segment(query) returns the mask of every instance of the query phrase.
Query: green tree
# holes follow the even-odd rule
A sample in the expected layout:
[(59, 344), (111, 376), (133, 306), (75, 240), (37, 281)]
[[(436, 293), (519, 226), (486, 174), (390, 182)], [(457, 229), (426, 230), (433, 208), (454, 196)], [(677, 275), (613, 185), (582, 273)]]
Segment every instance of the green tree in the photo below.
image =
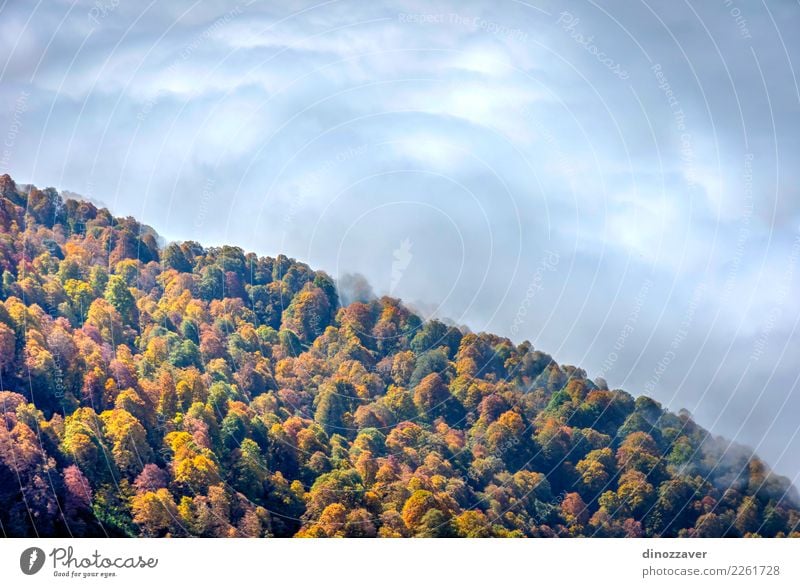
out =
[(138, 321), (138, 313), (135, 300), (129, 288), (122, 277), (118, 275), (110, 275), (105, 291), (104, 297), (119, 314), (124, 324), (129, 325), (135, 325)]
[(352, 425), (351, 413), (357, 400), (352, 384), (344, 381), (327, 382), (320, 386), (314, 420), (323, 427), (328, 434), (340, 433), (341, 434), (350, 433)]
[(188, 273), (192, 272), (192, 266), (186, 257), (185, 253), (177, 243), (170, 243), (165, 249), (162, 255), (162, 261), (165, 267), (173, 269), (179, 272)]

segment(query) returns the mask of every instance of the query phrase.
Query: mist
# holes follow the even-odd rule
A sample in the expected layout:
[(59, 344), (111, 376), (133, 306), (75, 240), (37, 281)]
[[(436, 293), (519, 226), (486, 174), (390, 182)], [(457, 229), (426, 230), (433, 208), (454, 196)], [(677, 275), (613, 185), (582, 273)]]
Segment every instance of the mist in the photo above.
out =
[(337, 278), (346, 300), (381, 294), (401, 298), (424, 315), (523, 340), (620, 388), (654, 397), (673, 410), (688, 409), (702, 426), (757, 451), (777, 471), (795, 481), (800, 471), (798, 412), (800, 205), (798, 194), (798, 85), (790, 55), (798, 55), (798, 12), (788, 3), (732, 8), (725, 3), (655, 7), (618, 1), (576, 5), (566, 12), (555, 3), (381, 2), (290, 3), (286, 8), (245, 2), (237, 5), (174, 3), (146, 6), (125, 2), (99, 8), (89, 3), (5, 3), (0, 11), (0, 130), (4, 143), (0, 169), (18, 181), (70, 190), (151, 225), (166, 239), (237, 245), (265, 254), (285, 253)]

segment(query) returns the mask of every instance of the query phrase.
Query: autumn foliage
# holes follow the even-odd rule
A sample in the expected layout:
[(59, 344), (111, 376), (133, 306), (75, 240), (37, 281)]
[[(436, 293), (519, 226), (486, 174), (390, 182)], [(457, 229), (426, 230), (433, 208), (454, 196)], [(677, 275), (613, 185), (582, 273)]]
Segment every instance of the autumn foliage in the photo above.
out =
[(284, 256), (261, 257), (230, 246), (206, 248), (195, 242), (161, 244), (156, 232), (132, 218), (117, 218), (87, 202), (63, 199), (53, 190), (18, 186), (5, 175), (0, 182), (0, 530), (6, 536), (288, 536), (321, 537), (797, 536), (800, 517), (795, 489), (749, 451), (711, 436), (685, 413), (672, 414), (651, 399), (609, 389), (579, 368), (561, 365), (531, 345), (418, 317), (398, 300), (387, 297), (342, 305), (332, 278)]

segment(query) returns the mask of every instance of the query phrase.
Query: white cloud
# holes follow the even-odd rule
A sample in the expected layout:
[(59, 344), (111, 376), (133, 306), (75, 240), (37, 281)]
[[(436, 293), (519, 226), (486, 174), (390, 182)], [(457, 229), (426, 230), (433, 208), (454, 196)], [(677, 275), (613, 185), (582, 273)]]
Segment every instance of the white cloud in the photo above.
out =
[[(315, 254), (326, 263), (351, 262), (377, 282), (385, 281), (393, 247), (407, 238), (414, 243), (414, 263), (398, 286), (407, 297), (435, 304), (478, 329), (490, 327), (506, 334), (543, 249), (559, 251), (562, 260), (546, 284), (527, 334), (564, 360), (600, 364), (628, 308), (613, 295), (637, 290), (646, 275), (659, 282), (641, 320), (654, 334), (646, 351), (657, 358), (698, 283), (709, 287), (704, 315), (724, 317), (693, 330), (691, 343), (709, 342), (690, 380), (699, 388), (720, 390), (741, 373), (742, 364), (725, 364), (717, 375), (713, 361), (737, 331), (750, 338), (762, 331), (765, 317), (777, 303), (783, 310), (781, 328), (774, 328), (770, 341), (787, 343), (796, 314), (797, 280), (789, 282), (792, 295), (780, 297), (776, 285), (784, 278), (800, 208), (797, 198), (797, 100), (784, 50), (765, 11), (755, 6), (748, 10), (754, 45), (767, 85), (735, 27), (708, 7), (695, 6), (720, 48), (724, 63), (691, 12), (670, 5), (662, 16), (679, 39), (680, 47), (643, 6), (610, 2), (604, 7), (632, 32), (634, 39), (589, 4), (574, 12), (599, 48), (631, 73), (622, 81), (556, 23), (558, 3), (539, 3), (544, 12), (516, 3), (340, 2), (317, 7), (311, 3), (237, 5), (225, 2), (142, 4), (122, 2), (95, 26), (86, 17), (94, 2), (41, 3), (29, 27), (23, 28), (35, 4), (6, 3), (0, 13), (0, 53), (5, 71), (0, 90), (0, 134), (12, 128), (14, 103), (22, 90), (31, 94), (7, 162), (17, 180), (85, 192), (112, 205), (119, 214), (138, 213), (170, 237), (257, 245), (265, 253)], [(361, 222), (356, 239), (343, 235), (352, 217), (401, 200), (415, 203), (391, 208), (392, 227)], [(772, 6), (790, 55), (798, 54), (797, 11)], [(401, 22), (398, 13), (454, 14), (487, 24)], [(659, 62), (686, 118), (679, 121), (650, 67)], [(646, 381), (649, 369), (632, 355), (623, 367), (636, 368), (629, 380), (634, 386)], [(198, 230), (197, 196), (211, 179), (215, 185)], [(785, 394), (793, 368), (776, 363), (777, 391)], [(746, 153), (753, 153), (751, 190), (743, 180)], [(719, 432), (737, 429), (735, 413), (720, 424)], [(464, 253), (464, 272), (454, 271), (452, 257)], [(350, 257), (330, 256), (346, 240)], [(663, 385), (680, 385), (681, 373), (667, 375)], [(275, 211), (295, 205), (294, 222)], [(684, 131), (690, 137), (690, 157), (681, 151)], [(355, 258), (368, 242), (371, 255)], [(431, 275), (447, 276), (440, 288)], [(409, 168), (433, 174), (394, 172)]]

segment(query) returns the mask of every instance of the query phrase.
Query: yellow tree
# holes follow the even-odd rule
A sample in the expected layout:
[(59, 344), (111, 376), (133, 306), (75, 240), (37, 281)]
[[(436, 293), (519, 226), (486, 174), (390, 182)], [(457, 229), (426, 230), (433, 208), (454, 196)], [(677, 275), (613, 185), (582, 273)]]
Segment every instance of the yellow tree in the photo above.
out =
[(112, 444), (111, 452), (116, 465), (124, 473), (128, 475), (138, 474), (146, 463), (152, 459), (152, 450), (147, 441), (145, 429), (135, 417), (124, 409), (114, 409), (103, 412), (100, 417), (104, 425), (105, 436)]

